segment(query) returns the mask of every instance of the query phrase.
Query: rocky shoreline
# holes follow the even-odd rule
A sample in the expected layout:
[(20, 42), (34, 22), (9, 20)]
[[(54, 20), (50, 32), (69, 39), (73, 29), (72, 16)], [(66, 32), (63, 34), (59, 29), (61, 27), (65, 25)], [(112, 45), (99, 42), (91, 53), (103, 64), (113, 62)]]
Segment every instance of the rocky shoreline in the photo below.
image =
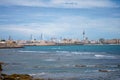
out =
[[(5, 63), (1, 62), (0, 63), (0, 80), (45, 80), (41, 78), (37, 79), (39, 78), (34, 78), (31, 76), (27, 74), (12, 74), (10, 75), (2, 73), (3, 69), (2, 70), (2, 65)], [(49, 79), (47, 80), (52, 80), (50, 79)]]
[[(30, 75), (26, 74), (10, 74), (10, 75), (2, 73), (3, 70), (2, 65), (7, 64), (3, 62), (0, 62), (0, 80), (57, 80), (59, 79), (55, 79), (47, 78), (48, 79), (40, 78), (36, 78)], [(102, 69), (98, 69), (98, 72), (106, 73), (107, 72), (112, 72), (112, 71), (105, 69), (100, 68)], [(83, 65), (79, 64), (81, 65), (75, 65), (75, 67), (80, 68), (84, 68), (89, 67), (91, 66)], [(92, 66), (93, 68), (96, 67), (102, 67), (102, 66), (98, 65), (94, 66)], [(117, 65), (113, 67), (118, 67), (119, 69), (120, 65), (120, 64)], [(59, 80), (63, 80), (65, 79), (61, 79)], [(105, 67), (104, 65), (103, 68), (104, 66)]]
[(1, 74), (0, 79), (1, 80), (45, 80), (41, 78), (42, 79), (38, 78), (40, 79), (37, 78), (34, 78), (31, 76), (27, 74), (10, 74), (12, 75), (5, 74)]

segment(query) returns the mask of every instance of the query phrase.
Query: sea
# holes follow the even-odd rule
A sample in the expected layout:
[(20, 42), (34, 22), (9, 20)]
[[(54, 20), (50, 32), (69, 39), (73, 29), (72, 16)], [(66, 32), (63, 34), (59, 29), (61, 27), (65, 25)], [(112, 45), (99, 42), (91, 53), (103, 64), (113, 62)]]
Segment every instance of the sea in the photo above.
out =
[(46, 80), (51, 80), (49, 79), (56, 80), (120, 80), (120, 45), (67, 45), (63, 46), (25, 46), (24, 48), (8, 49), (0, 49), (0, 62), (4, 62), (5, 64), (1, 65), (3, 66), (3, 70), (2, 73), (9, 74), (28, 74), (36, 78), (43, 78)]

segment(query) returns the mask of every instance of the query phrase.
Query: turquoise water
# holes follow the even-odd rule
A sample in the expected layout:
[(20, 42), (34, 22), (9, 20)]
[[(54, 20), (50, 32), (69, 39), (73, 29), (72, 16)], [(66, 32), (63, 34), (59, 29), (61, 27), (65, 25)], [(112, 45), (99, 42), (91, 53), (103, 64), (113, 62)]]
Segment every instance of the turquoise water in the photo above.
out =
[[(3, 72), (9, 74), (17, 73), (24, 74), (29, 74), (33, 76), (34, 77), (39, 77), (47, 79), (47, 78), (51, 78), (56, 80), (60, 79), (65, 80), (120, 80), (120, 45), (73, 45), (71, 46), (25, 46), (25, 48), (15, 49), (0, 49), (0, 61), (5, 62), (5, 63), (3, 66)], [(109, 72), (101, 72), (98, 70), (106, 70)]]

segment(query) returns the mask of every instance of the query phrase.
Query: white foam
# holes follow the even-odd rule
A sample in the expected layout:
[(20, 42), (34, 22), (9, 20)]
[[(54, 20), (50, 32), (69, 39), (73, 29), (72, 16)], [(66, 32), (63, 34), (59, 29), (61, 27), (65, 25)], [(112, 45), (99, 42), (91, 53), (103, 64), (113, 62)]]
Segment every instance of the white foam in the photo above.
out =
[(72, 53), (70, 54), (81, 55), (85, 55), (96, 54), (93, 52), (81, 52), (73, 51), (75, 52), (67, 51), (55, 51), (58, 53), (70, 53), (68, 54)]
[(97, 55), (99, 54), (95, 55), (95, 57), (104, 57), (106, 55)]
[(24, 52), (25, 53), (37, 52), (38, 51), (17, 51), (22, 53)]
[(95, 57), (100, 58), (117, 58), (115, 56), (109, 55), (103, 55), (98, 54), (94, 55)]
[(35, 75), (39, 76), (42, 76), (46, 74), (45, 72), (40, 72), (42, 73), (30, 74), (28, 75), (33, 76), (37, 76)]
[(68, 51), (55, 51), (58, 53), (71, 53)]
[(47, 51), (38, 51), (38, 53), (50, 53)]
[(49, 53), (46, 51), (19, 51), (17, 52), (26, 53)]
[(90, 52), (71, 52), (72, 54), (79, 55), (87, 55), (94, 54), (96, 53)]
[(59, 47), (57, 48), (50, 48), (53, 49), (62, 49)]
[(46, 59), (43, 61), (56, 61), (56, 59)]
[(98, 70), (87, 70), (85, 71), (86, 73), (91, 72), (89, 73), (94, 72), (98, 72)]

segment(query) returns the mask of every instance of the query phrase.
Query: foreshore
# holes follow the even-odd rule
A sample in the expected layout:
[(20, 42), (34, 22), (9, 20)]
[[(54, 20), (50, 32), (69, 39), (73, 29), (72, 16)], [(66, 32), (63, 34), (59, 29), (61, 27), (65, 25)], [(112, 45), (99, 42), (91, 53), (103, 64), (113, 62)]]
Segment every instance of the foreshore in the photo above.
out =
[[(27, 74), (15, 74), (17, 73), (13, 74), (6, 74), (2, 73), (3, 69), (2, 70), (2, 65), (7, 64), (3, 62), (0, 62), (0, 80), (67, 80), (65, 79), (61, 78), (63, 79), (53, 78), (37, 78), (31, 75)], [(98, 72), (102, 73), (115, 72), (113, 70), (105, 69), (103, 69), (104, 66), (104, 68), (109, 66), (96, 65), (94, 66), (83, 65), (81, 64), (79, 65), (75, 65), (76, 68), (87, 68), (85, 67), (94, 68), (100, 68), (102, 69), (98, 69)], [(120, 66), (120, 64), (118, 64), (115, 66), (113, 67), (119, 68)], [(72, 77), (66, 79), (69, 80), (69, 79), (72, 80), (76, 80), (76, 78), (70, 78)], [(112, 66), (111, 65), (111, 67), (112, 67)]]
[[(2, 65), (5, 63), (1, 62), (0, 63), (0, 80), (44, 80), (46, 79), (38, 78), (34, 78), (31, 76), (27, 74), (12, 74), (10, 75), (2, 73), (3, 69), (2, 70)], [(51, 80), (53, 79), (49, 79), (47, 80)]]

